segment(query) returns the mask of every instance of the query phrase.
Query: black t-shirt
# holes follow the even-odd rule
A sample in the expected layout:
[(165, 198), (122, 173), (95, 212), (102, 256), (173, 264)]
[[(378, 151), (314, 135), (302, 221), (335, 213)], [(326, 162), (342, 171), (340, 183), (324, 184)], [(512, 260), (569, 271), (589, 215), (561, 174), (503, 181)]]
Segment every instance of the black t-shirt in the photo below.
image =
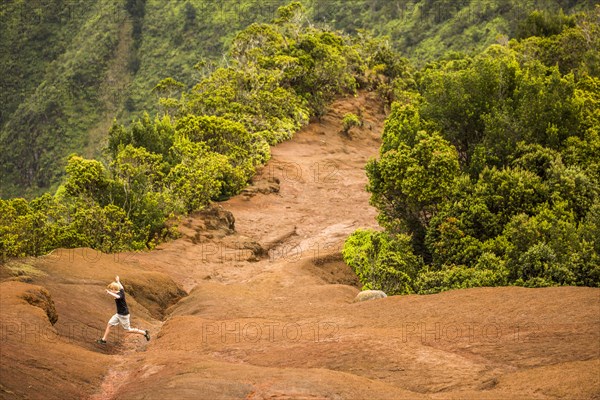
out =
[(120, 298), (115, 298), (115, 301), (117, 309), (117, 314), (122, 315), (129, 315), (129, 312), (127, 304), (125, 298), (125, 294), (124, 289), (120, 289), (119, 294)]

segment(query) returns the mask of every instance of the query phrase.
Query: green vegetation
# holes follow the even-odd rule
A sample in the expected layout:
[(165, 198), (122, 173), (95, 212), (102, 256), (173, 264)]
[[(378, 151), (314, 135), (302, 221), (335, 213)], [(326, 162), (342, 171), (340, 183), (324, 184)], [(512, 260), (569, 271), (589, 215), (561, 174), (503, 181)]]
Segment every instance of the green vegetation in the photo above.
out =
[[(286, 4), (288, 0), (221, 0), (217, 1), (195, 0), (170, 1), (152, 0), (106, 0), (96, 1), (34, 0), (30, 1), (4, 1), (0, 5), (0, 67), (5, 73), (0, 78), (3, 100), (0, 112), (0, 147), (12, 149), (0, 155), (0, 198), (23, 196), (30, 199), (37, 195), (55, 190), (63, 177), (69, 154), (76, 152), (90, 158), (100, 158), (113, 118), (122, 124), (143, 116), (145, 111), (152, 115), (170, 110), (170, 105), (155, 101), (158, 97), (171, 97), (152, 90), (164, 79), (170, 77), (181, 84), (178, 94), (190, 89), (221, 67), (232, 67), (225, 55), (239, 32), (254, 23), (266, 23), (275, 18), (278, 7)], [(593, 1), (551, 0), (541, 2), (514, 0), (420, 0), (401, 2), (385, 0), (302, 0), (307, 13), (292, 15), (297, 26), (308, 25), (347, 32), (366, 42), (366, 31), (375, 37), (387, 36), (391, 48), (405, 55), (417, 65), (457, 52), (475, 54), (493, 43), (505, 43), (509, 38), (551, 33), (576, 23), (572, 13), (591, 8)], [(387, 65), (384, 75), (392, 76), (395, 65), (389, 54), (379, 52), (380, 65)], [(383, 85), (378, 89), (391, 100), (392, 87)], [(373, 48), (361, 54), (363, 60), (374, 55)], [(302, 84), (317, 85), (323, 83), (317, 79)], [(339, 65), (337, 60), (327, 66)]]
[[(346, 37), (309, 26), (299, 2), (279, 9), (273, 24), (253, 24), (234, 38), (230, 49), (227, 67), (217, 68), (192, 88), (182, 92), (183, 84), (172, 78), (162, 79), (153, 90), (158, 96), (163, 116), (150, 117), (147, 113), (126, 127), (114, 120), (102, 160), (89, 159), (73, 154), (68, 159), (64, 178), (54, 197), (47, 194), (29, 201), (19, 198), (0, 201), (0, 254), (6, 257), (43, 254), (54, 248), (88, 246), (108, 252), (150, 248), (173, 233), (167, 221), (173, 217), (201, 209), (210, 201), (223, 199), (238, 193), (248, 182), (257, 167), (270, 159), (270, 145), (290, 138), (311, 116), (323, 114), (326, 106), (334, 97), (343, 93), (353, 93), (362, 84), (376, 85), (377, 78), (365, 79), (376, 66), (371, 59), (362, 60), (359, 45)], [(383, 42), (379, 48), (389, 51)]]
[(533, 32), (547, 35), (510, 41), (506, 46), (493, 45), (475, 57), (454, 57), (429, 64), (416, 73), (416, 89), (400, 92), (385, 126), (379, 160), (370, 160), (366, 167), (372, 204), (379, 209), (379, 221), (386, 232), (358, 230), (347, 240), (343, 252), (346, 262), (353, 267), (365, 286), (397, 294), (412, 293), (432, 293), (455, 288), (506, 285), (538, 286), (567, 285), (600, 286), (600, 240), (598, 234), (600, 202), (600, 113), (600, 73), (597, 50), (600, 44), (600, 29), (597, 11), (559, 25), (554, 18), (539, 18), (539, 12), (531, 15), (538, 22)]
[(361, 126), (362, 123), (360, 117), (352, 113), (348, 113), (344, 115), (342, 122), (342, 133), (348, 135), (351, 128), (357, 126)]
[[(323, 21), (331, 24), (337, 29), (342, 29), (351, 34), (364, 30), (372, 31), (375, 36), (388, 36), (394, 48), (419, 65), (435, 60), (450, 53), (477, 54), (492, 44), (506, 41), (511, 38), (554, 33), (561, 28), (563, 24), (574, 24), (570, 18), (561, 13), (561, 9), (568, 14), (593, 8), (595, 1), (561, 0), (529, 1), (525, 0), (425, 0), (403, 1), (376, 0), (360, 1), (331, 0), (315, 0), (311, 3), (314, 21)], [(539, 30), (543, 24), (545, 30)]]
[[(30, 38), (14, 33), (16, 40), (24, 40), (23, 47), (31, 50), (21, 57), (17, 57), (15, 68), (26, 73), (31, 70), (36, 86), (30, 88), (26, 98), (23, 94), (31, 83), (16, 83), (13, 91), (9, 90), (7, 95), (23, 100), (17, 104), (17, 100), (8, 104), (0, 135), (0, 143), (3, 149), (11, 149), (0, 154), (0, 163), (3, 180), (1, 189), (4, 196), (24, 192), (28, 198), (50, 187), (56, 188), (66, 162), (66, 156), (73, 151), (93, 151), (87, 132), (100, 122), (101, 117), (108, 107), (107, 93), (102, 90), (112, 54), (118, 46), (120, 25), (124, 23), (126, 15), (118, 12), (119, 2), (115, 0), (103, 0), (93, 3), (88, 12), (77, 4), (63, 9), (64, 5), (57, 1), (37, 2), (18, 2), (6, 4), (9, 13), (3, 17), (18, 15), (20, 19), (8, 21), (19, 24), (23, 32), (41, 32)], [(52, 39), (48, 44), (48, 59), (33, 50), (38, 46), (47, 44), (43, 35), (48, 31)], [(56, 38), (52, 37), (54, 25), (60, 26), (65, 21), (65, 28), (56, 29)], [(9, 73), (2, 79), (14, 79)], [(71, 29), (77, 33), (70, 36)], [(4, 71), (13, 71), (10, 66)]]
[[(311, 117), (321, 118), (334, 97), (361, 89), (375, 91), (390, 109), (379, 157), (367, 165), (372, 204), (377, 207), (384, 232), (358, 230), (347, 240), (343, 254), (366, 287), (394, 293), (433, 293), (453, 288), (505, 285), (600, 285), (600, 52), (599, 8), (592, 10), (592, 2), (553, 0), (541, 4), (514, 0), (423, 0), (401, 3), (384, 0), (317, 0), (291, 3), (244, 0), (205, 1), (107, 0), (64, 4), (61, 0), (7, 1), (0, 5), (0, 34), (3, 102), (0, 118), (0, 220), (0, 253), (4, 258), (45, 254), (53, 248), (87, 246), (109, 252), (151, 248), (174, 234), (172, 223), (177, 217), (238, 193), (270, 155), (270, 146), (290, 138)], [(361, 122), (359, 116), (347, 114), (342, 124), (345, 133)]]

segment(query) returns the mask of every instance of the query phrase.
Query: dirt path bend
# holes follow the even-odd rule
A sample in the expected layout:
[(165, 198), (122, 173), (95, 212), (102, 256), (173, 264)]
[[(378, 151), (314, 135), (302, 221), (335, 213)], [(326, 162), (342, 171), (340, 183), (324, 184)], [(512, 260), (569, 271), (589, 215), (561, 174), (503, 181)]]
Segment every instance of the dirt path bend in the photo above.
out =
[[(337, 101), (323, 120), (311, 124), (298, 133), (293, 140), (272, 148), (272, 159), (255, 177), (252, 185), (239, 196), (218, 205), (224, 213), (229, 212), (235, 217), (235, 231), (224, 229), (207, 230), (206, 218), (200, 215), (187, 219), (182, 225), (183, 238), (160, 246), (157, 251), (147, 254), (125, 255), (123, 263), (146, 270), (160, 271), (173, 277), (191, 294), (170, 310), (170, 316), (155, 340), (148, 347), (147, 354), (172, 356), (174, 365), (190, 368), (188, 356), (200, 348), (207, 349), (210, 340), (224, 344), (232, 340), (237, 345), (247, 342), (246, 336), (253, 335), (252, 341), (274, 344), (282, 339), (294, 346), (308, 339), (313, 343), (332, 339), (338, 326), (327, 318), (322, 321), (318, 311), (324, 295), (334, 309), (349, 302), (358, 290), (356, 277), (341, 260), (339, 252), (344, 239), (358, 227), (376, 227), (376, 212), (368, 203), (364, 166), (369, 158), (377, 155), (384, 118), (380, 104), (372, 95), (363, 94)], [(94, 400), (134, 396), (141, 389), (143, 393), (155, 393), (155, 389), (143, 389), (158, 376), (165, 373), (180, 375), (172, 365), (145, 360), (140, 364), (139, 354), (128, 354), (120, 358), (105, 377), (101, 390), (93, 396)], [(260, 398), (268, 386), (265, 382), (242, 386), (247, 388), (231, 392), (198, 377), (192, 388), (182, 383), (182, 392), (169, 385), (172, 397), (209, 398), (217, 396)], [(212, 358), (198, 355), (198, 361), (213, 362), (217, 370), (229, 370), (241, 361), (236, 357), (214, 353)], [(363, 116), (363, 126), (341, 134), (341, 120), (348, 111)], [(296, 370), (297, 379), (303, 381), (304, 372)], [(291, 392), (282, 390), (281, 396), (302, 394)], [(225, 386), (239, 387), (239, 383), (231, 382)], [(255, 373), (264, 374), (263, 368), (255, 368)], [(279, 379), (285, 382), (287, 371)], [(310, 390), (302, 389), (311, 398)], [(267, 376), (274, 372), (267, 368)], [(223, 382), (231, 378), (221, 377)]]
[[(31, 261), (39, 274), (32, 282), (47, 287), (54, 299), (59, 319), (53, 328), (61, 339), (67, 336), (70, 321), (78, 321), (77, 326), (102, 328), (109, 303), (99, 292), (111, 275), (118, 272), (131, 291), (132, 323), (151, 328), (153, 339), (148, 344), (135, 338), (117, 338), (116, 345), (101, 351), (78, 337), (61, 347), (44, 344), (44, 356), (36, 355), (53, 378), (36, 367), (1, 369), (0, 396), (18, 392), (16, 383), (27, 383), (48, 398), (59, 398), (65, 382), (78, 382), (93, 399), (416, 399), (420, 398), (487, 399), (576, 399), (600, 398), (600, 290), (589, 288), (484, 288), (452, 291), (432, 296), (396, 296), (360, 303), (351, 302), (360, 289), (356, 277), (342, 261), (339, 250), (344, 238), (359, 226), (377, 228), (375, 210), (369, 206), (364, 165), (369, 158), (377, 155), (384, 118), (379, 104), (369, 93), (336, 101), (322, 121), (310, 124), (290, 141), (272, 148), (273, 157), (246, 191), (209, 212), (190, 217), (181, 224), (183, 237), (146, 254), (103, 255), (92, 261), (85, 249), (57, 252), (55, 259)], [(346, 136), (340, 133), (343, 114), (350, 112), (363, 116), (364, 124)], [(12, 361), (27, 366), (35, 347), (26, 346), (25, 358), (15, 355), (24, 342), (8, 342)], [(77, 360), (72, 368), (68, 363), (55, 363), (57, 349)], [(190, 294), (178, 301), (180, 294), (171, 277)], [(16, 294), (30, 289), (12, 285)], [(36, 310), (38, 321), (47, 318)], [(156, 299), (170, 299), (157, 305)]]
[[(235, 219), (235, 234), (222, 237), (218, 234), (194, 240), (194, 235), (205, 226), (201, 220), (192, 218), (184, 223), (183, 230), (190, 237), (160, 246), (160, 251), (143, 258), (135, 257), (145, 267), (167, 272), (174, 275), (188, 290), (207, 281), (225, 283), (243, 283), (262, 274), (272, 274), (286, 264), (288, 271), (300, 260), (311, 258), (315, 259), (338, 251), (344, 239), (358, 227), (377, 227), (375, 209), (369, 205), (369, 194), (364, 190), (367, 183), (364, 167), (369, 158), (377, 156), (385, 116), (374, 94), (364, 94), (340, 100), (331, 105), (331, 111), (319, 122), (310, 123), (291, 140), (278, 145), (272, 149), (272, 158), (254, 179), (254, 184), (240, 195), (219, 205), (224, 209), (232, 213)], [(363, 116), (363, 126), (353, 128), (347, 136), (341, 133), (341, 119), (349, 112)], [(259, 262), (247, 261), (253, 248), (258, 245), (264, 252)], [(342, 276), (343, 283), (354, 282), (354, 277)], [(294, 280), (294, 276), (290, 275), (283, 281)]]

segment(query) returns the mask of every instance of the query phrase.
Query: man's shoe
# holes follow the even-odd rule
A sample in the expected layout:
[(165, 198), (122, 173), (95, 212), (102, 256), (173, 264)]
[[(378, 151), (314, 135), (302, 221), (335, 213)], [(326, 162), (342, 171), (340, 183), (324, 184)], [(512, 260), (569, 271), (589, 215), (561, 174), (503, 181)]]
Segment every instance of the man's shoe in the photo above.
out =
[(148, 342), (149, 340), (150, 342), (150, 335), (148, 330), (145, 330), (145, 332), (144, 336)]
[(99, 339), (95, 341), (100, 344), (104, 344), (108, 343), (106, 341), (102, 339)]

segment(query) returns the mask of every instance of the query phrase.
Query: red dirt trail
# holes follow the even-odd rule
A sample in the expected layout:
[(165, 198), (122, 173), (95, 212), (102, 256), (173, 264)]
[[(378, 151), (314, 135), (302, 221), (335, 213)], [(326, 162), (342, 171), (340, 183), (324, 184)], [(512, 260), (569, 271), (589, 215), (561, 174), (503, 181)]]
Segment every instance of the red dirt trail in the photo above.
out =
[[(0, 267), (0, 398), (5, 399), (319, 399), (600, 399), (600, 289), (576, 287), (529, 289), (513, 287), (459, 290), (426, 296), (396, 296), (353, 304), (359, 288), (356, 276), (343, 262), (338, 250), (346, 236), (359, 227), (377, 228), (375, 210), (369, 206), (364, 165), (369, 158), (377, 155), (384, 118), (380, 105), (369, 93), (336, 101), (322, 121), (311, 123), (291, 140), (272, 149), (273, 157), (245, 192), (209, 211), (188, 217), (180, 225), (182, 237), (147, 253), (101, 254), (89, 249), (58, 250), (47, 256), (10, 262)], [(102, 290), (119, 273), (127, 291), (133, 325), (152, 331), (152, 341), (114, 331), (105, 347), (94, 344), (114, 310), (114, 303)], [(362, 115), (364, 125), (341, 135), (341, 117), (349, 112)]]

